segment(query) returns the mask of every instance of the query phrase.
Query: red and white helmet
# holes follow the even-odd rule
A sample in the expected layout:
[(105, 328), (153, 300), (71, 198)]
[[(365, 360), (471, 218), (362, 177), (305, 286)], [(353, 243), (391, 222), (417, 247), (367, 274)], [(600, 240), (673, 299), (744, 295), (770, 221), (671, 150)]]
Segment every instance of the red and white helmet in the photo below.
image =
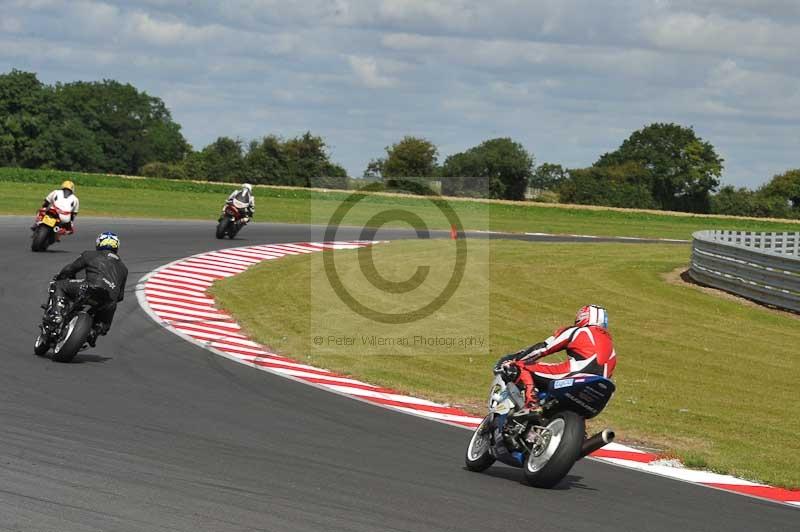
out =
[(595, 305), (588, 305), (581, 308), (576, 314), (575, 325), (579, 327), (592, 326), (598, 326), (608, 329), (608, 315), (605, 308)]

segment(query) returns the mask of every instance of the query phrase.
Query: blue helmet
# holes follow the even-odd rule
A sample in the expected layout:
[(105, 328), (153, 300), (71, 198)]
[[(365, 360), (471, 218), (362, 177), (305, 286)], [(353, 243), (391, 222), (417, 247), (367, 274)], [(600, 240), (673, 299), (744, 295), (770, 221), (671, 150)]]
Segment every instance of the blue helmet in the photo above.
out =
[(111, 232), (104, 232), (99, 234), (96, 240), (96, 250), (106, 250), (115, 252), (119, 252), (120, 243), (120, 239), (115, 233)]

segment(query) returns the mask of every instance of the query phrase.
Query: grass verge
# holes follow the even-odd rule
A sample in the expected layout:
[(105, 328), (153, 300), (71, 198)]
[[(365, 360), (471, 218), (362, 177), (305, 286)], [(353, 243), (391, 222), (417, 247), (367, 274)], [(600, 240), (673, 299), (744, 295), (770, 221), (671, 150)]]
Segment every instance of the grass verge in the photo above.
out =
[[(501, 355), (548, 336), (556, 326), (567, 324), (579, 306), (592, 301), (608, 306), (620, 364), (615, 377), (619, 390), (599, 422), (613, 426), (623, 439), (656, 447), (693, 465), (790, 488), (800, 488), (800, 409), (794, 384), (800, 372), (797, 354), (800, 332), (791, 318), (665, 282), (663, 275), (688, 262), (689, 246), (491, 242), (468, 240), (468, 264), (459, 289), (441, 310), (414, 323), (396, 325), (375, 323), (349, 311), (329, 286), (320, 254), (292, 257), (263, 263), (240, 275), (217, 283), (213, 289), (220, 305), (234, 314), (246, 331), (265, 345), (323, 367), (407, 392), (481, 412), (492, 362)], [(372, 249), (377, 270), (390, 281), (407, 280), (419, 265), (433, 264), (427, 280), (418, 288), (403, 295), (372, 289), (361, 272), (358, 251), (336, 251), (336, 264), (342, 283), (369, 305), (390, 309), (412, 308), (438, 290), (449, 276), (450, 265), (438, 268), (453, 252), (453, 241), (398, 241)], [(486, 345), (439, 347), (369, 343), (369, 338), (409, 338), (416, 334), (451, 336), (486, 336)], [(350, 346), (326, 338), (354, 338)], [(323, 334), (322, 346), (311, 340)]]
[[(128, 178), (108, 175), (8, 168), (0, 168), (0, 214), (33, 214), (44, 196), (67, 177), (76, 182), (83, 215), (167, 218), (213, 219), (217, 216), (222, 202), (235, 185), (159, 179)], [(517, 232), (537, 232), (688, 239), (695, 230), (720, 228), (759, 231), (800, 231), (800, 223), (788, 220), (784, 222), (747, 219), (669, 214), (644, 211), (546, 205), (531, 203), (466, 201), (460, 200), (448, 201), (466, 229)], [(427, 199), (389, 195), (370, 195), (361, 201), (354, 202), (350, 192), (309, 190), (272, 187), (257, 187), (257, 221), (327, 224), (338, 207), (349, 200), (353, 207), (341, 224), (362, 226), (375, 216), (386, 211), (401, 209), (415, 213), (432, 229), (448, 229), (450, 224), (437, 207)], [(386, 225), (403, 226), (402, 222), (390, 222)]]

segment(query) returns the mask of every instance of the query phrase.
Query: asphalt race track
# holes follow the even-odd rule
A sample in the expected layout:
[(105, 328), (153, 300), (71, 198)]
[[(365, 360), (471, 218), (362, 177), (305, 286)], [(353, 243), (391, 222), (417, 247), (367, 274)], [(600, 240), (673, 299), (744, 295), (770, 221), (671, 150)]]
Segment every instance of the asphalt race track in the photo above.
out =
[[(19, 531), (321, 531), (506, 531), (518, 529), (559, 531), (797, 531), (800, 514), (796, 509), (591, 461), (581, 461), (557, 490), (538, 490), (523, 485), (521, 471), (498, 465), (480, 475), (464, 470), (463, 457), (470, 432), (364, 404), (243, 366), (205, 351), (160, 328), (139, 307), (132, 289), (143, 274), (174, 259), (219, 247), (322, 239), (321, 228), (259, 224), (246, 227), (236, 241), (214, 239), (214, 223), (81, 219), (78, 233), (40, 255), (29, 251), (29, 218), (0, 217), (2, 320), (0, 324), (0, 529)], [(117, 230), (123, 242), (122, 254), (130, 270), (128, 290), (111, 334), (68, 365), (34, 357), (32, 349), (48, 280), (79, 252), (90, 247), (100, 230)], [(378, 237), (398, 238), (401, 231), (387, 231)], [(339, 233), (339, 238), (358, 238), (358, 233)]]

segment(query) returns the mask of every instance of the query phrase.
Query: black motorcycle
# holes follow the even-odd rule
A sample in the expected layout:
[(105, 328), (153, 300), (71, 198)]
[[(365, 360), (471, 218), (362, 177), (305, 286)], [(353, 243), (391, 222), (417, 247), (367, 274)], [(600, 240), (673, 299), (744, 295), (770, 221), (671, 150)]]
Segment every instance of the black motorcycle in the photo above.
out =
[(53, 348), (52, 360), (60, 362), (69, 362), (76, 356), (78, 352), (87, 348), (96, 339), (98, 331), (94, 327), (95, 313), (103, 305), (99, 298), (94, 296), (90, 289), (84, 291), (64, 309), (63, 317), (60, 321), (56, 319), (55, 306), (55, 281), (51, 281), (49, 288), (49, 297), (48, 304), (41, 306), (45, 310), (39, 332), (34, 345), (34, 353), (38, 356), (44, 356)]

